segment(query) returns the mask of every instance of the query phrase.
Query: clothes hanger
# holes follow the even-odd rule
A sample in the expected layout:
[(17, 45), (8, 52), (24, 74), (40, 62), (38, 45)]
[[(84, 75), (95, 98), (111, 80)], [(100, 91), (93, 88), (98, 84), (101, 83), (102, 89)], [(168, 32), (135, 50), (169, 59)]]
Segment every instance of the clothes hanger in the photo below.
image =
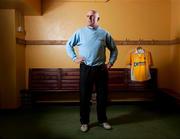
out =
[(139, 54), (145, 53), (144, 52), (144, 50), (141, 46), (142, 43), (140, 38), (138, 42), (138, 47), (136, 49)]
[(138, 44), (137, 50), (141, 50), (142, 49), (141, 44), (141, 39), (139, 39)]

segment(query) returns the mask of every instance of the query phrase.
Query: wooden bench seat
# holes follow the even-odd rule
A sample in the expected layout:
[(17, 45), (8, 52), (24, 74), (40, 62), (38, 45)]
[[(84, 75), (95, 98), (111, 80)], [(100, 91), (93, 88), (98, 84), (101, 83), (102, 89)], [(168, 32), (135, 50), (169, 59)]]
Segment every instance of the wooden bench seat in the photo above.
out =
[[(23, 103), (39, 103), (46, 102), (50, 103), (55, 102), (79, 102), (79, 69), (77, 68), (31, 68), (33, 69), (29, 69), (29, 82), (28, 89), (22, 91), (22, 95), (24, 99)], [(152, 100), (154, 97), (156, 93), (157, 87), (157, 69), (151, 69), (151, 71), (152, 79), (148, 81), (142, 82), (137, 82), (131, 81), (130, 76), (130, 70), (126, 68), (112, 68), (109, 72), (109, 79), (108, 84), (109, 94), (109, 98), (108, 98), (110, 102), (119, 101), (143, 101)], [(29, 98), (29, 102), (24, 102), (28, 100), (28, 96)]]

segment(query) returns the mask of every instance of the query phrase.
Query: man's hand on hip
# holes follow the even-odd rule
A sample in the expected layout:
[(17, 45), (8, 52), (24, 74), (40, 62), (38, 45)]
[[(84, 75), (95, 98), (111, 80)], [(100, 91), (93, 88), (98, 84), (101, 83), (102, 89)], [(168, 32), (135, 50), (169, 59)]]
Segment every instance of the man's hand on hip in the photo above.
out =
[(111, 63), (107, 63), (106, 65), (108, 70), (113, 66)]
[(85, 58), (83, 57), (77, 57), (74, 61), (74, 62), (79, 64), (84, 62), (85, 60)]

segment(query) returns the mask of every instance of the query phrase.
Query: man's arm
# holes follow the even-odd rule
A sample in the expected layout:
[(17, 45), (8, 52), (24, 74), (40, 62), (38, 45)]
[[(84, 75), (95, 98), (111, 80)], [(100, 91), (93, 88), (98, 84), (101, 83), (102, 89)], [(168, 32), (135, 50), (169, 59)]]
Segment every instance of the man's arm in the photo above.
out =
[(107, 68), (110, 69), (113, 65), (117, 58), (118, 52), (116, 45), (113, 39), (109, 33), (107, 33), (106, 38), (106, 43), (107, 47), (110, 51), (110, 56), (109, 61), (107, 65)]
[(75, 46), (78, 45), (79, 41), (80, 41), (79, 32), (78, 31), (74, 33), (71, 37), (66, 44), (66, 50), (68, 55), (74, 62), (79, 64), (83, 62), (84, 62), (85, 58), (84, 60), (84, 57), (77, 56), (74, 49)]
[(75, 32), (67, 42), (66, 45), (66, 50), (69, 57), (74, 61), (77, 59), (77, 56), (75, 52), (74, 47), (78, 44), (79, 40), (79, 37), (77, 32)]

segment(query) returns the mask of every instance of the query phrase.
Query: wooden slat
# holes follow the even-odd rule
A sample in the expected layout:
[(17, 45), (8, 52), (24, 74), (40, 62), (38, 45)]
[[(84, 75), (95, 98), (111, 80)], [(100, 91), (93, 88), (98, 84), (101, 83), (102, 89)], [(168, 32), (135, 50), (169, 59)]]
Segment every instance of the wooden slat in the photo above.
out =
[[(157, 40), (153, 39), (145, 40), (146, 39), (132, 40), (128, 39), (122, 40), (115, 40), (116, 45), (165, 45), (163, 46), (172, 45), (176, 45), (180, 44), (180, 39), (176, 38), (178, 39), (170, 40)], [(32, 45), (65, 45), (67, 41), (68, 40), (25, 40), (17, 38), (16, 37), (17, 43), (31, 46)]]
[[(79, 80), (80, 76), (79, 69), (77, 68), (34, 68), (29, 70), (29, 89), (33, 96), (36, 101), (49, 101), (53, 100), (58, 101), (59, 99), (62, 100), (68, 101), (68, 99), (72, 99), (73, 98), (77, 100), (75, 101), (79, 101)], [(147, 82), (137, 82), (131, 81), (130, 74), (130, 69), (124, 68), (113, 68), (108, 71), (109, 73), (108, 87), (110, 99), (115, 101), (126, 99), (127, 100), (132, 99), (130, 100), (136, 99), (134, 100), (140, 99), (144, 100), (147, 98), (151, 98), (151, 96), (154, 96), (155, 92), (153, 92), (157, 87), (157, 69), (151, 69), (152, 79)], [(73, 96), (68, 96), (71, 95)]]
[(53, 90), (60, 89), (60, 73), (59, 69), (52, 68), (52, 69), (46, 68), (48, 69), (44, 68), (33, 68), (35, 69), (30, 69), (29, 72), (30, 77), (29, 78), (29, 88), (32, 89), (38, 89), (36, 90), (41, 89), (39, 90), (44, 89), (44, 90), (51, 89)]

